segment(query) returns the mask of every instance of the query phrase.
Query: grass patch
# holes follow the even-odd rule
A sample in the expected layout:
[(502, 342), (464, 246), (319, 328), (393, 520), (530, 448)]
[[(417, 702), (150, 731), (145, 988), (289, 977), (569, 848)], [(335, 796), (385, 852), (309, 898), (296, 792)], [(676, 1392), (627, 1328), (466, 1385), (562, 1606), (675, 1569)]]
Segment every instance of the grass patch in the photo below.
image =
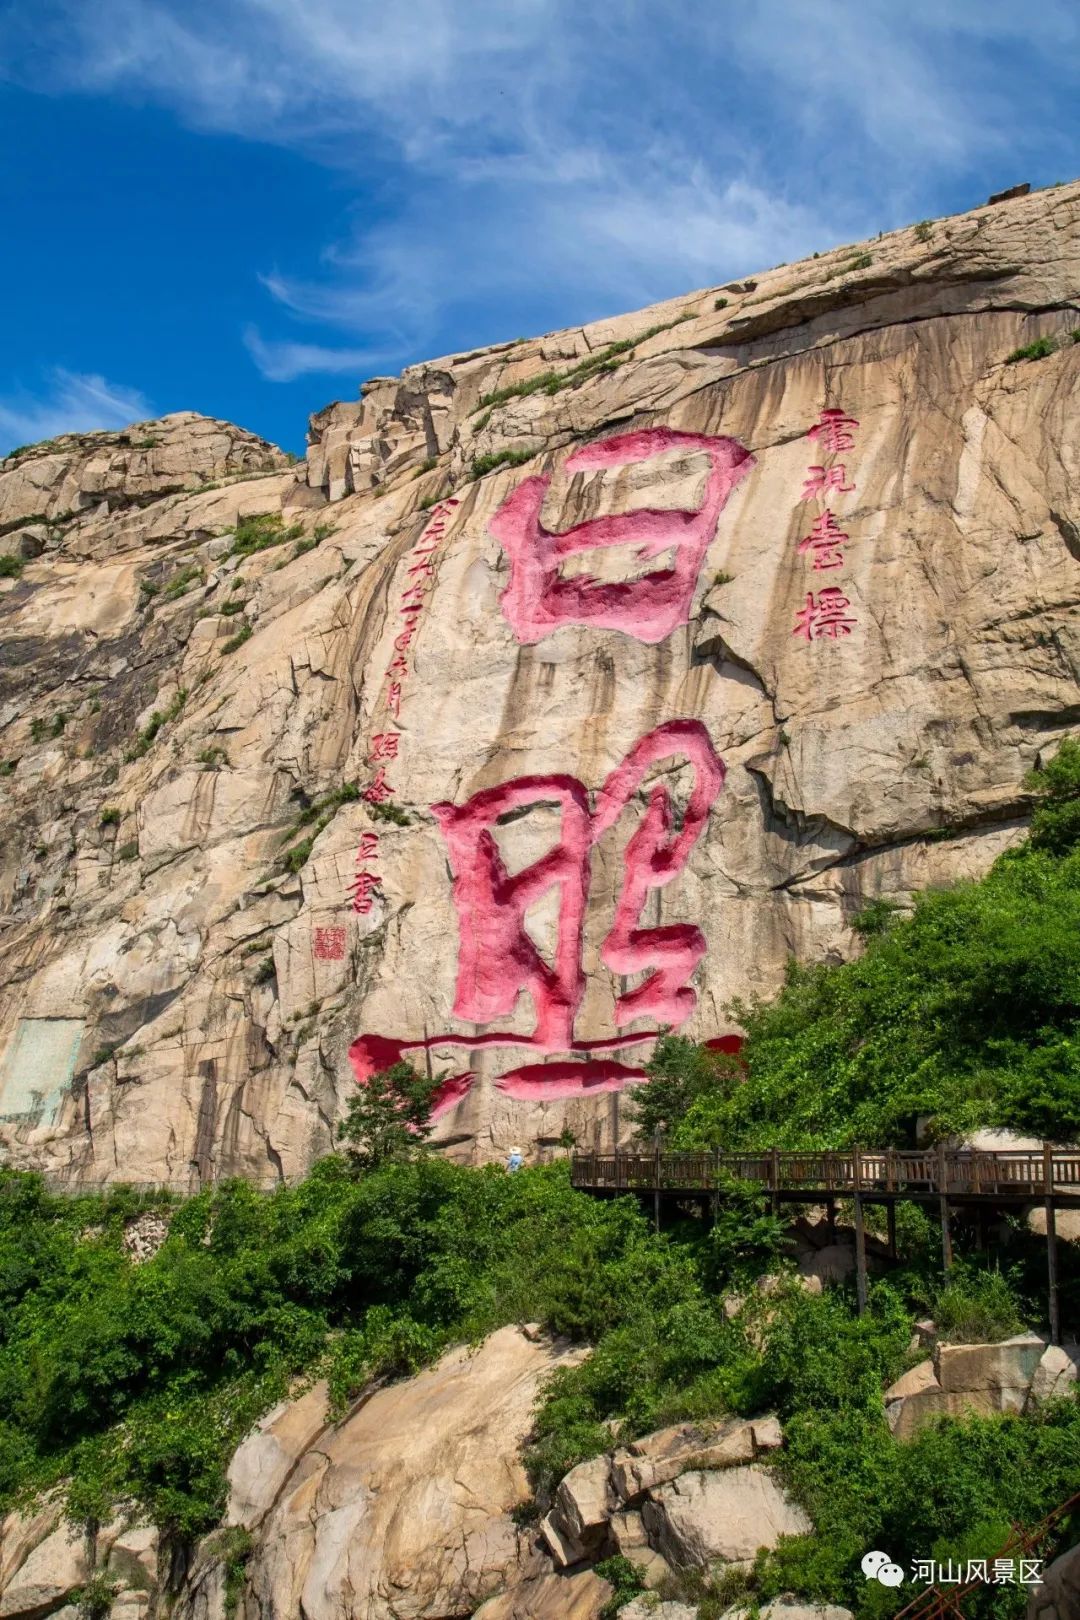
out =
[(1056, 352), (1057, 344), (1053, 337), (1041, 337), (1026, 345), (1016, 349), (1006, 356), (1005, 364), (1014, 364), (1025, 361), (1037, 360), (1046, 358)]
[(925, 243), (930, 241), (933, 233), (932, 226), (932, 221), (924, 219), (916, 224), (914, 228), (914, 234), (917, 241)]
[(190, 565), (182, 570), (170, 580), (164, 589), (164, 598), (169, 599), (175, 599), (185, 593), (192, 583), (197, 582), (201, 583), (204, 577), (203, 570), (198, 565)]
[(222, 655), (230, 654), (235, 651), (253, 636), (253, 626), (249, 623), (245, 623), (238, 632), (224, 642), (220, 650)]
[(222, 616), (231, 616), (242, 612), (245, 608), (247, 604), (245, 599), (236, 599), (224, 602), (217, 611)]
[(55, 740), (62, 734), (66, 726), (67, 716), (64, 711), (58, 711), (49, 722), (44, 717), (38, 717), (32, 720), (30, 729), (32, 742), (39, 743), (48, 740)]
[(122, 814), (119, 808), (115, 807), (106, 807), (102, 811), (98, 824), (102, 827), (114, 826), (119, 824), (122, 818)]
[(312, 828), (308, 836), (285, 853), (281, 863), (285, 870), (294, 873), (299, 871), (309, 858), (315, 841), (343, 804), (358, 801), (360, 794), (357, 783), (349, 782), (306, 806), (284, 837), (286, 841), (306, 826)]
[(5, 554), (0, 557), (0, 578), (7, 578), (16, 579), (20, 577), (24, 567), (24, 561), (20, 557), (10, 554)]
[(202, 749), (196, 756), (197, 762), (213, 768), (223, 764), (227, 767), (230, 763), (225, 749), (218, 744)]
[(240, 518), (236, 524), (234, 543), (228, 555), (247, 557), (300, 537), (303, 533), (303, 524), (299, 522), (286, 526), (281, 513), (268, 512)]
[(117, 858), (122, 861), (127, 862), (133, 861), (138, 857), (139, 851), (138, 841), (134, 840), (124, 844), (117, 852)]
[(430, 456), (423, 461), (414, 471), (414, 478), (418, 478), (435, 469), (438, 458), (435, 456)]
[(517, 466), (531, 460), (542, 451), (541, 446), (530, 449), (507, 449), (487, 454), (473, 459), (471, 468), (472, 478), (480, 478), (501, 466)]
[(493, 409), (513, 399), (527, 397), (540, 391), (553, 396), (562, 389), (587, 381), (595, 374), (612, 369), (620, 357), (630, 354), (637, 346), (657, 335), (693, 318), (692, 312), (685, 312), (671, 321), (650, 327), (633, 337), (610, 344), (564, 371), (545, 371), (533, 377), (483, 395), (474, 410), (474, 414), (485, 409)]
[(130, 763), (144, 756), (149, 750), (161, 729), (177, 717), (182, 711), (188, 695), (187, 688), (180, 688), (167, 709), (163, 711), (153, 711), (149, 723), (139, 734), (135, 744), (124, 754), (125, 761)]
[(725, 297), (719, 295), (714, 301), (713, 308), (717, 311), (727, 308), (729, 304), (729, 300)]
[(369, 814), (378, 820), (401, 826), (407, 826), (411, 824), (409, 816), (397, 806), (390, 802), (380, 804), (368, 802), (367, 807)]

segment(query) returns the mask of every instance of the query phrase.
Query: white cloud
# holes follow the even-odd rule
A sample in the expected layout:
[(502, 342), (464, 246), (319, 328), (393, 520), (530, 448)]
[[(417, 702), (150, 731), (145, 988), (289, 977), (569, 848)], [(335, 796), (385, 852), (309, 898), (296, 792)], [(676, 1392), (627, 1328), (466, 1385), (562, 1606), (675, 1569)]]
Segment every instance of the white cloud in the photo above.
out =
[(243, 333), (244, 344), (265, 379), (284, 383), (307, 373), (355, 373), (358, 385), (386, 356), (367, 349), (336, 348), (317, 344), (285, 340), (264, 340), (256, 327), (249, 325)]
[(48, 90), (74, 88), (157, 100), (194, 126), (287, 145), (339, 170), (373, 206), (326, 227), (322, 254), (300, 241), (295, 263), (259, 268), (264, 289), (291, 321), (331, 330), (337, 342), (257, 332), (245, 341), (265, 376), (283, 380), (310, 371), (393, 365), (422, 353), (641, 305), (934, 212), (935, 188), (969, 174), (991, 173), (995, 185), (1022, 179), (1031, 152), (1064, 149), (1069, 132), (1051, 114), (1065, 103), (1080, 25), (1072, 0), (1021, 8), (1007, 0), (761, 0), (738, 11), (701, 0), (670, 7), (656, 0), (454, 0), (193, 0), (46, 0), (52, 9), (0, 27), (12, 74)]
[(141, 392), (108, 381), (99, 374), (85, 374), (54, 367), (49, 371), (46, 389), (38, 395), (24, 389), (0, 398), (0, 449), (8, 450), (17, 445), (33, 443), (65, 433), (118, 428), (152, 417), (152, 409)]

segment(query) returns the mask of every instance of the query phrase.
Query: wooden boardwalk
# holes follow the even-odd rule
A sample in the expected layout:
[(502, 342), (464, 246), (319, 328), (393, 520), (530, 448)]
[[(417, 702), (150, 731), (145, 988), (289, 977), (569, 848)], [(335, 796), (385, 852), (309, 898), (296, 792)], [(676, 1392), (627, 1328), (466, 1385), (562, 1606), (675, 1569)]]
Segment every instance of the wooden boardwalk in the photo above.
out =
[(825, 1203), (832, 1230), (838, 1199), (850, 1200), (854, 1209), (857, 1290), (860, 1313), (866, 1309), (867, 1293), (864, 1205), (883, 1204), (887, 1212), (889, 1252), (896, 1255), (896, 1203), (911, 1200), (939, 1207), (944, 1270), (952, 1265), (951, 1211), (958, 1206), (975, 1207), (981, 1224), (988, 1209), (1017, 1209), (1040, 1203), (1045, 1211), (1050, 1331), (1054, 1343), (1062, 1342), (1055, 1219), (1057, 1209), (1080, 1208), (1080, 1150), (1056, 1148), (1047, 1143), (1037, 1150), (950, 1150), (941, 1145), (920, 1151), (850, 1149), (833, 1151), (665, 1152), (659, 1143), (651, 1150), (573, 1153), (570, 1176), (574, 1187), (598, 1196), (651, 1195), (657, 1229), (663, 1203), (694, 1201), (714, 1211), (732, 1179), (758, 1186), (776, 1211), (782, 1203)]
[(779, 1201), (803, 1202), (861, 1194), (865, 1202), (883, 1202), (895, 1199), (934, 1201), (944, 1194), (952, 1203), (981, 1202), (1022, 1205), (1051, 1196), (1058, 1207), (1080, 1207), (1080, 1150), (1060, 1150), (1047, 1146), (1034, 1151), (986, 1151), (934, 1149), (919, 1151), (853, 1149), (815, 1152), (665, 1152), (661, 1150), (574, 1153), (571, 1172), (573, 1186), (593, 1192), (641, 1191), (693, 1195), (720, 1190), (730, 1178), (755, 1183)]

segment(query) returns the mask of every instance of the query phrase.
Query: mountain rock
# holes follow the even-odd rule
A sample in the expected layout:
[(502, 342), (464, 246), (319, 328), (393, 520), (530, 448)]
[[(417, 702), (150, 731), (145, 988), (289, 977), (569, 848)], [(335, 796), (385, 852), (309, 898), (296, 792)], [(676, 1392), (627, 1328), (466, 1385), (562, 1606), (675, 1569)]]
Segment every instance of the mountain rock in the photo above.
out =
[(1070, 184), (850, 246), (615, 319), (418, 364), (314, 415), (302, 463), (242, 430), (189, 413), (19, 450), (0, 469), (0, 877), (0, 1151), (70, 1186), (133, 1179), (190, 1188), (232, 1173), (269, 1186), (298, 1176), (328, 1150), (356, 1083), (400, 1056), (445, 1075), (435, 1140), (462, 1160), (551, 1153), (566, 1127), (583, 1143), (626, 1136), (623, 1105), (663, 1024), (707, 1040), (732, 1036), (731, 998), (776, 990), (787, 958), (835, 962), (859, 948), (852, 922), (866, 903), (982, 872), (1025, 828), (1024, 774), (1076, 724), (1080, 515), (1076, 497), (1080, 186)]

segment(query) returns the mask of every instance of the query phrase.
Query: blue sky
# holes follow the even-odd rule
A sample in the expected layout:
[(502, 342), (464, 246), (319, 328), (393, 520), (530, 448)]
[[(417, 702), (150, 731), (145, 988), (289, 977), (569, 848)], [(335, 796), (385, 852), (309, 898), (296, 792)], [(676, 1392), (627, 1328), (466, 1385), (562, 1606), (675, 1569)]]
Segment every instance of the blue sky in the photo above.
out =
[(299, 452), (309, 412), (415, 360), (615, 313), (923, 218), (963, 209), (1022, 179), (1040, 186), (1077, 175), (1079, 9), (1069, 0), (743, 0), (351, 0), (0, 0), (0, 309), (0, 447), (185, 408), (229, 418)]

